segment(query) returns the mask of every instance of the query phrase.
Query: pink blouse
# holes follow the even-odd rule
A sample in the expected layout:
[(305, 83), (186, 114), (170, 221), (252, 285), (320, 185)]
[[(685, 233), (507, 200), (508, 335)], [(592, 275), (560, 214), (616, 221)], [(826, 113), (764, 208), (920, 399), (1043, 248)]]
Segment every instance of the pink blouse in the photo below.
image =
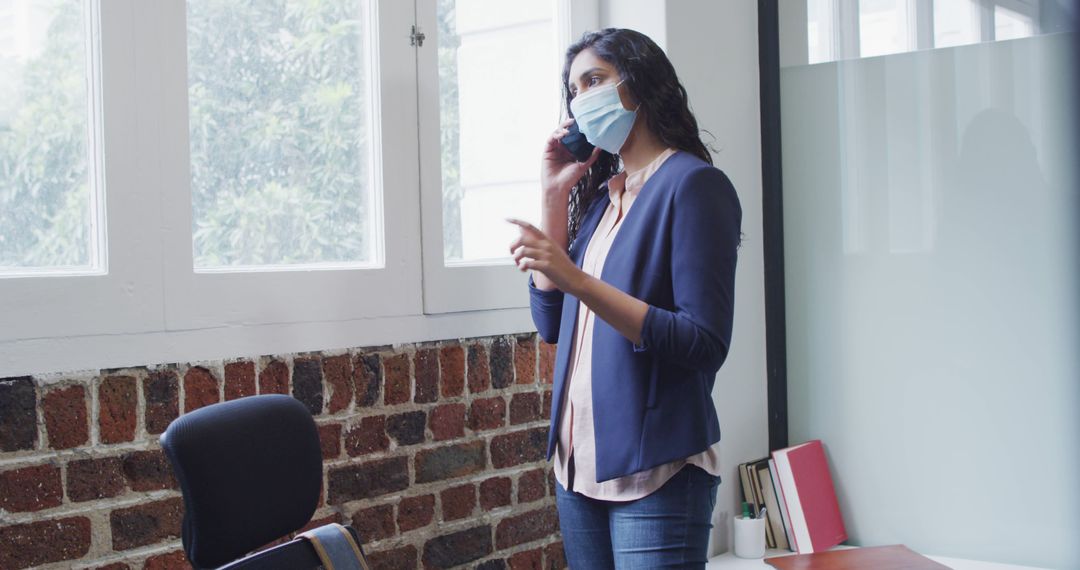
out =
[[(595, 314), (580, 301), (570, 359), (569, 380), (564, 395), (559, 437), (554, 456), (554, 473), (560, 484), (567, 489), (569, 460), (572, 455), (574, 466), (573, 490), (590, 498), (611, 501), (630, 501), (644, 497), (656, 491), (686, 464), (693, 464), (714, 475), (720, 475), (719, 442), (699, 454), (636, 473), (600, 483), (596, 482), (593, 413), (604, 414), (603, 407), (594, 409), (592, 395), (592, 333)], [(645, 183), (676, 150), (668, 148), (643, 169), (632, 173), (619, 173), (608, 181), (609, 204), (585, 251), (582, 269), (590, 275), (600, 279), (605, 259), (626, 215)]]

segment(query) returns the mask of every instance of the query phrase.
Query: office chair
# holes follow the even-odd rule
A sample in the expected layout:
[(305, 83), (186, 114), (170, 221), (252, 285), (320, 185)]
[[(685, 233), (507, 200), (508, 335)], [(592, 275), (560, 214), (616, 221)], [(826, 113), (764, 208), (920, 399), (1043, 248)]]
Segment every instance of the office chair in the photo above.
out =
[[(182, 490), (184, 507), (182, 542), (189, 562), (197, 569), (214, 568), (241, 570), (315, 569), (324, 566), (318, 551), (327, 549), (303, 537), (250, 555), (256, 549), (302, 528), (311, 519), (319, 502), (322, 480), (322, 458), (317, 428), (309, 411), (296, 399), (282, 395), (261, 395), (210, 405), (180, 417), (171, 423), (160, 440)], [(324, 533), (328, 529), (347, 530), (353, 540), (356, 560), (345, 567), (367, 568), (355, 529), (328, 525), (315, 531)]]

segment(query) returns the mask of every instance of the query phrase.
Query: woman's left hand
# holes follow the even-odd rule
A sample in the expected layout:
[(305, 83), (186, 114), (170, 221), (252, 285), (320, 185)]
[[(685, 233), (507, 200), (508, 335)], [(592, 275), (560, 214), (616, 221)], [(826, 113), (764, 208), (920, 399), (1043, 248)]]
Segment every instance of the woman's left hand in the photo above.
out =
[(520, 271), (533, 270), (539, 271), (556, 285), (561, 291), (572, 294), (587, 276), (582, 270), (577, 267), (564, 250), (550, 239), (539, 229), (527, 222), (515, 219), (507, 219), (507, 221), (518, 226), (521, 231), (520, 237), (511, 244), (510, 249), (516, 264)]

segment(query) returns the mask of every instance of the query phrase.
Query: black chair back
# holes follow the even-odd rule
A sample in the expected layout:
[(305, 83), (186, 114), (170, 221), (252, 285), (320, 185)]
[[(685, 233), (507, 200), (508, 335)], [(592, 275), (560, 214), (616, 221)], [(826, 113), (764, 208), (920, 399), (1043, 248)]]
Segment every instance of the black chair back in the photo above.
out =
[(180, 417), (170, 425), (161, 438), (161, 444), (172, 465), (183, 494), (184, 510), (182, 538), (186, 555), (195, 568), (214, 568), (227, 564), (229, 569), (317, 568), (320, 560), (306, 540), (293, 541), (236, 561), (254, 550), (300, 529), (309, 522), (318, 505), (322, 480), (322, 459), (317, 428), (309, 411), (296, 399), (282, 395), (261, 395), (207, 406)]

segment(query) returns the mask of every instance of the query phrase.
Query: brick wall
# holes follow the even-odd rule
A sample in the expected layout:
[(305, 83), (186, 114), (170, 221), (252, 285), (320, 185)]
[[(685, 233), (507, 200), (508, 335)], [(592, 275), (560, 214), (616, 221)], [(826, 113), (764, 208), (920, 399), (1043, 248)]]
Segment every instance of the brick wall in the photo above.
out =
[(215, 402), (256, 394), (291, 393), (316, 415), (324, 456), (323, 499), (312, 523), (343, 522), (357, 527), (376, 568), (435, 568), (459, 566), (488, 569), (564, 568), (550, 471), (544, 461), (554, 348), (526, 335), (193, 363), (158, 365), (63, 376), (54, 375), (0, 379), (0, 569), (55, 568), (161, 569), (187, 567), (178, 538), (183, 505), (175, 480), (157, 437), (177, 416)]

